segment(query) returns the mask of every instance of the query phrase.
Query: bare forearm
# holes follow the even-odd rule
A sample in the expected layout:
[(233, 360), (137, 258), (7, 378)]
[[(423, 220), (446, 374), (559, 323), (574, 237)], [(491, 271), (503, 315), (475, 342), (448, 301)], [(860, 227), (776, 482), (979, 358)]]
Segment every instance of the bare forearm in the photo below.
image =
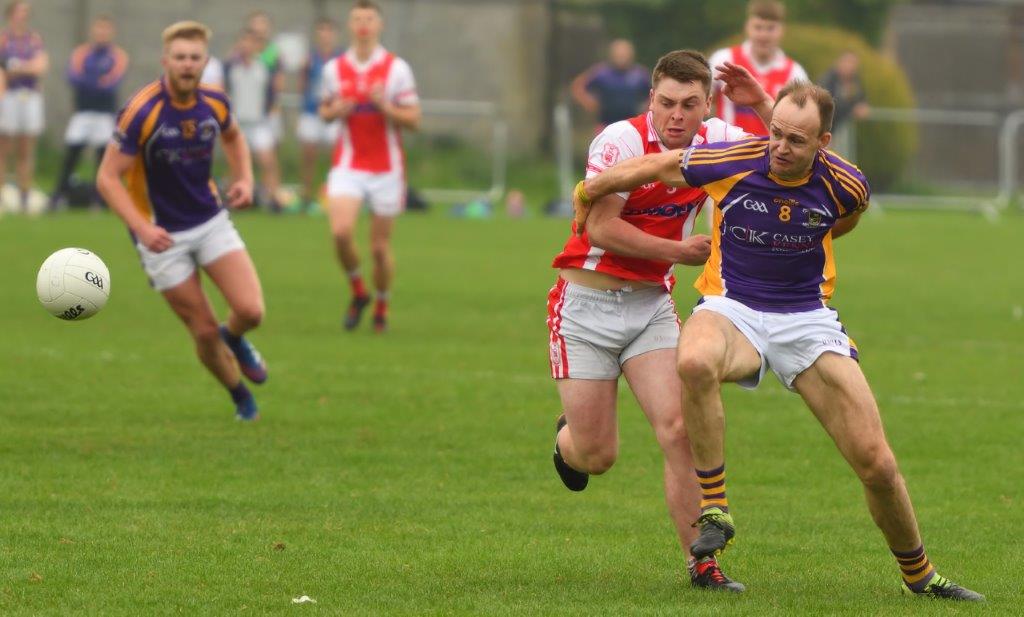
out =
[(766, 127), (770, 126), (773, 110), (774, 103), (771, 98), (766, 98), (753, 108)]
[(594, 177), (587, 180), (584, 186), (587, 194), (592, 199), (613, 193), (630, 192), (647, 183), (659, 181), (675, 186), (684, 185), (678, 163), (678, 150), (664, 153), (632, 158), (617, 164)]
[(137, 209), (130, 195), (118, 176), (102, 172), (97, 175), (97, 190), (111, 209), (117, 214), (131, 231), (137, 234), (140, 229), (150, 222)]
[(856, 226), (858, 224), (860, 215), (859, 214), (838, 220), (831, 229), (832, 238), (836, 239), (847, 234), (853, 230)]
[(588, 232), (593, 245), (622, 256), (656, 260), (675, 263), (680, 258), (680, 243), (648, 234), (618, 217), (606, 220), (593, 221), (588, 226)]
[(249, 148), (244, 138), (236, 128), (236, 133), (229, 138), (223, 139), (222, 143), (226, 160), (231, 171), (232, 180), (236, 181), (241, 180), (247, 180), (251, 182), (253, 178), (252, 163)]
[(385, 104), (382, 108), (385, 114), (392, 122), (400, 127), (412, 130), (418, 130), (421, 117), (421, 111), (419, 105), (407, 106), (398, 106), (390, 104)]

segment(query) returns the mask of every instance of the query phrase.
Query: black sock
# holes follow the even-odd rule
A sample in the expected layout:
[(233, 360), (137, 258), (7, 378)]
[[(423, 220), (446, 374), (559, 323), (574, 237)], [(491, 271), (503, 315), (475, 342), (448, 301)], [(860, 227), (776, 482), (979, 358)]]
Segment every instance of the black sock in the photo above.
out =
[(237, 404), (251, 397), (251, 393), (243, 381), (239, 381), (239, 384), (233, 388), (228, 389), (233, 402)]
[(53, 195), (58, 196), (64, 195), (70, 189), (70, 177), (74, 170), (85, 147), (84, 145), (79, 144), (77, 145), (68, 145), (65, 154), (57, 185)]
[(225, 340), (229, 345), (233, 346), (238, 344), (241, 340), (242, 336), (240, 335), (234, 335), (229, 329), (226, 324), (221, 326), (221, 331)]

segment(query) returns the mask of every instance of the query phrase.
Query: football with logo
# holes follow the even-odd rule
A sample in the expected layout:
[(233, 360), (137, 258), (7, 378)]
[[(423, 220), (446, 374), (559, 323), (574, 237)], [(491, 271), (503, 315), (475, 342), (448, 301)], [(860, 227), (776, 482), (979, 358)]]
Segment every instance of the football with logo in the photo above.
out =
[(102, 260), (95, 254), (85, 249), (77, 248), (64, 248), (53, 253), (43, 263), (37, 276), (37, 293), (39, 301), (48, 312), (63, 320), (82, 320), (93, 316), (103, 308), (108, 300), (110, 292), (110, 278), (108, 269)]

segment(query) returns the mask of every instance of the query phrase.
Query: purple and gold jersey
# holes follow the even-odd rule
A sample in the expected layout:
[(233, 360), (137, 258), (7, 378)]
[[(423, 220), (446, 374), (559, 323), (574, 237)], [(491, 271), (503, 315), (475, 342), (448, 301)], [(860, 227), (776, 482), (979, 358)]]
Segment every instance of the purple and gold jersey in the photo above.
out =
[(829, 151), (819, 150), (808, 176), (800, 180), (788, 181), (775, 177), (769, 170), (768, 137), (737, 142), (699, 145), (684, 150), (681, 156), (681, 171), (688, 185), (704, 189), (715, 201), (711, 254), (703, 272), (693, 286), (705, 296), (726, 296), (756, 310), (771, 312), (797, 312), (821, 308), (833, 294), (836, 278), (831, 229), (838, 220), (864, 210), (869, 202), (869, 186), (858, 168)]
[(146, 86), (136, 93), (119, 113), (114, 139), (122, 153), (136, 157), (135, 164), (126, 176), (128, 190), (136, 206), (143, 215), (170, 232), (186, 230), (206, 222), (221, 210), (220, 199), (211, 177), (211, 168), (215, 143), (220, 133), (233, 124), (229, 99), (221, 89), (206, 84), (199, 86), (192, 105), (182, 106), (174, 103), (162, 79)]

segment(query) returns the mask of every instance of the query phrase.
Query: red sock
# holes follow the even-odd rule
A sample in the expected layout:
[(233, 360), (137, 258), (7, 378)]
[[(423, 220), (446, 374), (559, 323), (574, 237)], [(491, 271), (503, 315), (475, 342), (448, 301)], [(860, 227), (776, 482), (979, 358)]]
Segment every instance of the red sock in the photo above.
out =
[(353, 295), (360, 298), (368, 296), (367, 291), (361, 276), (356, 275), (350, 277), (350, 283)]
[(375, 304), (375, 308), (374, 312), (375, 316), (386, 316), (388, 303), (386, 298), (378, 298)]

